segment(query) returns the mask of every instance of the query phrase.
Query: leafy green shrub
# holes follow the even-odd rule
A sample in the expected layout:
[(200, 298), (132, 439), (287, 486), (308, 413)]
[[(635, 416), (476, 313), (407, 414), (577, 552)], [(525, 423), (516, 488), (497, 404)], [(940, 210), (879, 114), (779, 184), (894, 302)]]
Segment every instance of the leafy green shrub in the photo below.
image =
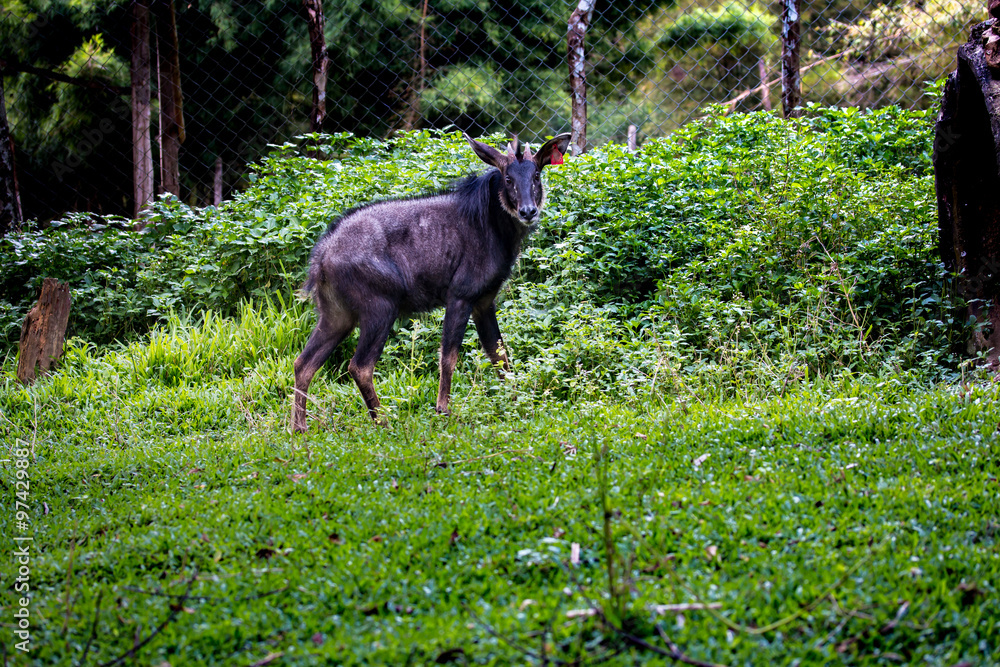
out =
[[(950, 313), (936, 248), (930, 153), (932, 119), (927, 112), (889, 108), (867, 112), (811, 106), (803, 118), (788, 122), (765, 113), (726, 116), (721, 109), (663, 139), (651, 140), (636, 154), (612, 143), (546, 171), (549, 200), (541, 227), (529, 241), (510, 285), (499, 298), (502, 328), (527, 385), (564, 398), (610, 390), (639, 391), (643, 386), (685, 383), (730, 393), (753, 386), (773, 390), (799, 378), (833, 374), (897, 372), (909, 368), (935, 373), (958, 362), (950, 354)], [(256, 167), (248, 189), (218, 208), (193, 209), (169, 197), (154, 203), (147, 232), (139, 236), (117, 228), (87, 229), (77, 220), (52, 229), (8, 237), (3, 243), (19, 249), (18, 261), (0, 269), (0, 297), (11, 304), (3, 321), (8, 346), (14, 342), (16, 325), (33, 297), (16, 291), (54, 273), (73, 281), (75, 334), (99, 343), (140, 331), (172, 312), (231, 317), (248, 301), (285, 300), (302, 282), (312, 245), (330, 221), (348, 209), (371, 200), (440, 190), (457, 177), (482, 168), (458, 133), (412, 132), (384, 141), (340, 135), (309, 135), (301, 144), (280, 146)], [(435, 369), (440, 313), (400, 323), (385, 352), (414, 371)], [(346, 361), (349, 349), (334, 356), (333, 367)], [(465, 371), (475, 370), (482, 359), (474, 358)]]
[(78, 215), (53, 224), (49, 229), (29, 229), (0, 239), (0, 311), (0, 352), (13, 346), (18, 339), (24, 316), (37, 299), (44, 277), (52, 277), (72, 284), (72, 310), (69, 333), (105, 342), (148, 328), (148, 308), (151, 304), (151, 296), (139, 289), (138, 278), (149, 258), (148, 247), (150, 236), (131, 232), (131, 221), (113, 217), (103, 218), (99, 224), (91, 224), (87, 217)]
[(599, 149), (551, 176), (550, 219), (525, 255), (523, 274), (534, 281), (579, 285), (598, 303), (619, 303), (624, 314), (676, 326), (689, 355), (735, 382), (740, 359), (766, 360), (796, 378), (816, 373), (870, 372), (957, 361), (948, 357), (950, 332), (942, 269), (937, 255), (933, 181), (930, 161), (931, 115), (891, 108), (869, 112), (812, 107), (801, 121), (786, 122), (764, 113), (730, 116), (718, 112), (632, 154), (617, 145)]
[[(662, 279), (686, 262), (709, 255), (730, 244), (744, 228), (767, 236), (765, 251), (784, 259), (813, 255), (824, 245), (832, 252), (862, 241), (889, 218), (909, 216), (920, 224), (931, 221), (921, 208), (933, 193), (933, 183), (925, 177), (930, 173), (930, 124), (926, 114), (895, 109), (861, 113), (854, 109), (812, 109), (803, 121), (788, 123), (765, 113), (724, 117), (720, 113), (686, 126), (668, 138), (649, 141), (636, 155), (615, 144), (596, 150), (554, 177), (550, 204), (552, 221), (536, 237), (529, 259), (540, 265), (535, 280), (551, 271), (553, 259), (575, 260), (604, 297), (626, 296), (632, 301), (644, 299)], [(741, 267), (751, 272), (756, 283), (756, 263)]]

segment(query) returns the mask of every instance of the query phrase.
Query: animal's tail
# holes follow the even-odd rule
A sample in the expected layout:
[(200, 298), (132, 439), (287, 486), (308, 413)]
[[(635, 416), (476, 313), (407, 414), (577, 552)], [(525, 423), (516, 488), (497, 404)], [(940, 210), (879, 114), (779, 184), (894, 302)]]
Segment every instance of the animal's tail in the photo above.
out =
[(311, 262), (310, 265), (307, 278), (298, 291), (298, 297), (304, 300), (311, 300), (315, 295), (318, 282)]
[(300, 292), (305, 296), (310, 296), (315, 292), (316, 282), (312, 276), (310, 275), (302, 286), (301, 285)]
[(357, 209), (352, 209), (335, 218), (328, 226), (313, 249), (310, 257), (308, 274), (307, 279), (298, 292), (302, 298), (309, 299), (314, 297), (318, 283), (316, 263), (316, 257), (320, 242), (332, 233), (333, 233), (345, 216)]

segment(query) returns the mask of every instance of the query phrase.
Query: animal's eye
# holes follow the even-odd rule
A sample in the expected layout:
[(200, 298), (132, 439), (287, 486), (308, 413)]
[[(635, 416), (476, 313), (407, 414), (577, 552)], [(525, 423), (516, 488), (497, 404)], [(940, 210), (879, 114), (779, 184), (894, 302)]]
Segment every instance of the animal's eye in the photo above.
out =
[(535, 172), (534, 176), (534, 180), (536, 181), (540, 181), (540, 172)]
[(513, 182), (512, 178), (510, 176), (506, 176), (505, 179), (505, 181), (508, 186), (512, 184)]

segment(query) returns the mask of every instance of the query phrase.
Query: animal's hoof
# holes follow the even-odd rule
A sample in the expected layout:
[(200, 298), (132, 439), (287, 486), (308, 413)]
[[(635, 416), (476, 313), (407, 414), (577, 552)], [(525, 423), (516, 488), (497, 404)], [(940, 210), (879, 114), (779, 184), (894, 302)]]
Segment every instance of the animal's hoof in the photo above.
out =
[(447, 407), (443, 408), (439, 407), (436, 407), (436, 412), (438, 415), (446, 417), (451, 416), (451, 412), (450, 411)]

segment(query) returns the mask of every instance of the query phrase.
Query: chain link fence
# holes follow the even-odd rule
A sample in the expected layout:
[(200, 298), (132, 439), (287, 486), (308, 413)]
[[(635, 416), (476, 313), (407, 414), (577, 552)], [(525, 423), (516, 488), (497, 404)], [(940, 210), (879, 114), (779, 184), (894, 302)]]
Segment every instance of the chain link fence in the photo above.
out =
[[(735, 113), (769, 108), (781, 114), (781, 17), (785, 2), (690, 0), (516, 0), (500, 3), (477, 0), (310, 0), (298, 2), (218, 0), (13, 0), (0, 13), (0, 69), (24, 218), (48, 220), (72, 211), (134, 215), (136, 197), (133, 85), (136, 71), (136, 3), (149, 3), (147, 82), (151, 91), (149, 144), (155, 192), (163, 191), (170, 140), (179, 143), (177, 195), (192, 205), (212, 204), (243, 185), (248, 166), (274, 145), (314, 130), (384, 136), (412, 128), (461, 129), (475, 135), (512, 130), (530, 141), (571, 129), (572, 109), (566, 28), (574, 10), (588, 9), (584, 44), (588, 145), (628, 140), (631, 125), (639, 140), (668, 133), (699, 114), (707, 104), (728, 104)], [(800, 0), (802, 101), (826, 105), (925, 106), (924, 86), (953, 69), (955, 49), (966, 40), (971, 26), (987, 18), (985, 3), (948, 0)], [(167, 111), (172, 99), (181, 109)]]

